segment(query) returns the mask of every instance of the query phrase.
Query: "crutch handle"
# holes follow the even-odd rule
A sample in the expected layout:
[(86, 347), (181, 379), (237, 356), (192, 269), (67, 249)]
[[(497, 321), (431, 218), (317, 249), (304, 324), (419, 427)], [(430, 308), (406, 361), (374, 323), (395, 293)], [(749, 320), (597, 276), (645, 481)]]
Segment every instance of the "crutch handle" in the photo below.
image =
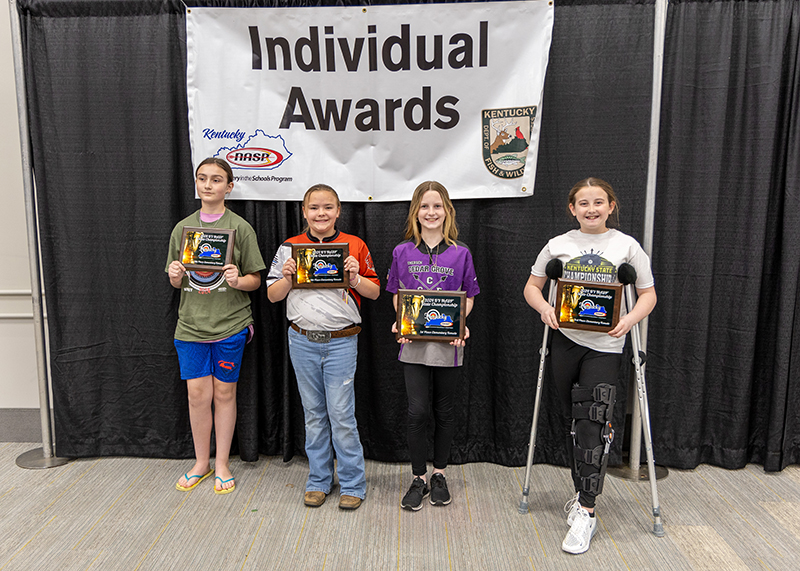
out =
[(624, 285), (629, 285), (634, 284), (637, 278), (637, 274), (635, 268), (630, 264), (626, 262), (622, 264), (618, 267), (618, 273), (617, 273), (619, 281)]
[(547, 263), (545, 272), (548, 278), (552, 280), (556, 280), (560, 278), (563, 274), (563, 262), (557, 258), (553, 258)]

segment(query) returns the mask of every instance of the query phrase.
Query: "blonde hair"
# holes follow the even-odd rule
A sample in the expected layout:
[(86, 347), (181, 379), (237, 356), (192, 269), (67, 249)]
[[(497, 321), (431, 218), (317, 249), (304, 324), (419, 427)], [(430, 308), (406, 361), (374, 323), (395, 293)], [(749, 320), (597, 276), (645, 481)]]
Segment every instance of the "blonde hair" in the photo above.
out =
[(455, 245), (458, 235), (458, 231), (455, 214), (455, 209), (447, 190), (441, 183), (434, 181), (426, 181), (417, 186), (412, 196), (408, 217), (406, 222), (405, 237), (406, 240), (414, 239), (416, 247), (422, 242), (420, 223), (418, 217), (423, 195), (429, 191), (434, 191), (438, 193), (442, 200), (446, 215), (443, 225), (442, 231), (445, 242), (449, 245)]
[(612, 227), (619, 228), (619, 214), (620, 206), (616, 195), (611, 185), (607, 182), (601, 179), (594, 177), (588, 177), (575, 184), (569, 192), (567, 212), (571, 219), (572, 215), (568, 205), (574, 205), (576, 200), (576, 194), (584, 188), (591, 187), (596, 187), (601, 189), (606, 193), (609, 204), (614, 203), (614, 210), (609, 216), (607, 222), (607, 227)]

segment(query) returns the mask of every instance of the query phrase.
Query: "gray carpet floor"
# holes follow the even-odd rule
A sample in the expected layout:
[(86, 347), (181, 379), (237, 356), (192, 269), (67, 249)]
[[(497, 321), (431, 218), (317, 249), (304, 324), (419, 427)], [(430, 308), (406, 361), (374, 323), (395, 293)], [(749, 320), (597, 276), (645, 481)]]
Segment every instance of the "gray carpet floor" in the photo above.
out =
[(571, 492), (567, 469), (542, 464), (533, 466), (529, 514), (518, 513), (525, 470), (484, 463), (449, 466), (447, 476), (453, 502), (443, 508), (426, 504), (418, 513), (401, 510), (398, 504), (411, 479), (408, 465), (367, 461), (368, 496), (361, 508), (351, 513), (338, 509), (338, 489), (320, 508), (307, 508), (301, 502), (308, 465), (303, 457), (285, 463), (276, 457), (262, 457), (256, 463), (231, 462), (238, 488), (229, 495), (214, 495), (211, 477), (189, 493), (175, 490), (175, 480), (191, 466), (191, 461), (119, 457), (74, 460), (63, 466), (39, 470), (21, 469), (14, 462), (19, 455), (39, 446), (33, 443), (0, 443), (0, 462), (4, 476), (0, 484), (0, 571), (25, 570), (263, 570), (559, 570), (563, 569), (638, 570), (799, 570), (800, 564), (800, 465), (770, 475), (754, 464), (735, 472), (703, 465), (694, 470), (672, 470), (658, 485), (665, 537), (654, 536), (649, 484), (608, 476), (598, 507), (599, 526), (588, 554), (572, 556), (559, 549), (567, 529), (563, 507)]

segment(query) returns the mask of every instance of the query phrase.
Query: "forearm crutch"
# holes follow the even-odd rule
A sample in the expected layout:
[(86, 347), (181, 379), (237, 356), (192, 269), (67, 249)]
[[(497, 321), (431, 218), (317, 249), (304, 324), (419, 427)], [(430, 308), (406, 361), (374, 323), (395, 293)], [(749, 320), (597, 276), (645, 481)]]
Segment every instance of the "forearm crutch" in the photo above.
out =
[[(520, 514), (528, 514), (528, 499), (530, 484), (530, 477), (535, 448), (536, 435), (545, 365), (545, 360), (548, 350), (548, 343), (550, 327), (545, 325), (542, 343), (540, 350), (540, 358), (534, 408), (526, 467), (526, 471), (522, 496), (518, 510)], [(548, 300), (549, 305), (554, 307), (556, 298), (556, 280), (561, 277), (563, 270), (563, 263), (557, 259), (553, 259), (546, 265), (546, 274), (550, 281)]]
[[(641, 349), (641, 340), (638, 322), (630, 330), (634, 356), (633, 358), (637, 387), (638, 404), (642, 422), (642, 428), (647, 458), (649, 478), (652, 497), (654, 524), (653, 533), (658, 537), (663, 537), (664, 533), (657, 491), (655, 466), (653, 454), (648, 401), (643, 366), (647, 356)], [(618, 269), (618, 279), (624, 285), (627, 307), (630, 312), (635, 305), (634, 286), (637, 277), (635, 268), (627, 263), (622, 263)]]

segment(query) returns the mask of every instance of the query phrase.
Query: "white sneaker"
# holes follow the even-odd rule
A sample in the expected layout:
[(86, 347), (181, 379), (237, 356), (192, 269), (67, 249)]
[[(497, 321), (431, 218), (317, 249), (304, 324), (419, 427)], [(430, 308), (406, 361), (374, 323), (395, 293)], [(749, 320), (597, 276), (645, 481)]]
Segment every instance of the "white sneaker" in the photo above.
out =
[(573, 523), (578, 511), (580, 508), (579, 497), (580, 493), (576, 492), (574, 496), (569, 499), (566, 503), (564, 507), (564, 511), (567, 515), (567, 524), (570, 528)]
[(596, 531), (597, 519), (589, 516), (591, 515), (582, 507), (578, 509), (573, 523), (567, 535), (562, 543), (562, 550), (572, 554), (580, 554), (586, 552), (589, 548), (592, 537)]

